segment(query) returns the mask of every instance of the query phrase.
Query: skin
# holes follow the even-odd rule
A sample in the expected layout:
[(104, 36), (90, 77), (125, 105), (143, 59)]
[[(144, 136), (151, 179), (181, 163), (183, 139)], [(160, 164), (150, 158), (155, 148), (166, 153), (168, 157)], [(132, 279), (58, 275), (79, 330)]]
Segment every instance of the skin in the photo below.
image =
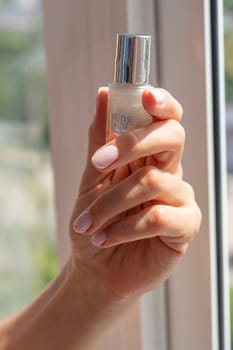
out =
[[(183, 112), (179, 103), (165, 90), (160, 90), (164, 95), (164, 103), (157, 103), (154, 89), (144, 91), (142, 98), (143, 107), (153, 116), (153, 123), (142, 129), (131, 131), (105, 144), (105, 129), (108, 89), (102, 88), (98, 93), (95, 117), (89, 130), (89, 146), (86, 166), (70, 222), (71, 255), (63, 271), (27, 309), (2, 323), (0, 327), (0, 349), (85, 349), (96, 349), (96, 343), (110, 327), (126, 313), (144, 292), (156, 287), (168, 278), (198, 232), (201, 220), (201, 214), (195, 200), (192, 187), (182, 180), (182, 171), (181, 160), (184, 146), (185, 134), (180, 122)], [(106, 167), (96, 168), (96, 156), (110, 145), (116, 147), (117, 157)], [(77, 225), (84, 211), (89, 220), (89, 228), (80, 234)], [(100, 244), (95, 243), (99, 234), (106, 239)]]

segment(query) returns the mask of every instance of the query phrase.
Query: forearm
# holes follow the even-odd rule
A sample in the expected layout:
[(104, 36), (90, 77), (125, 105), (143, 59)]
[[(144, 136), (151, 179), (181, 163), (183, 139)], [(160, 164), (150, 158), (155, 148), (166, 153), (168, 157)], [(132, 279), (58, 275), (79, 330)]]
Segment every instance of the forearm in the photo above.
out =
[(27, 308), (6, 320), (0, 323), (0, 350), (4, 349), (8, 349), (8, 346), (16, 339), (30, 326), (34, 319), (36, 319), (41, 312), (65, 282), (66, 278), (68, 274), (68, 267), (67, 264), (60, 273), (41, 293)]
[[(12, 350), (22, 349), (27, 350), (32, 349), (37, 350), (49, 350), (53, 349), (60, 350), (82, 349), (83, 350), (96, 349), (96, 344), (98, 340), (104, 333), (120, 316), (124, 314), (126, 309), (131, 306), (127, 303), (120, 304), (110, 303), (99, 291), (91, 290), (87, 291), (83, 275), (79, 275), (77, 271), (73, 271), (68, 267), (65, 273), (65, 278), (55, 289), (53, 284), (50, 291), (47, 294), (48, 298), (43, 297), (43, 304), (40, 299), (36, 300), (25, 312), (15, 318), (11, 323), (7, 333), (8, 337), (8, 345), (6, 349)], [(57, 284), (57, 280), (53, 283)]]

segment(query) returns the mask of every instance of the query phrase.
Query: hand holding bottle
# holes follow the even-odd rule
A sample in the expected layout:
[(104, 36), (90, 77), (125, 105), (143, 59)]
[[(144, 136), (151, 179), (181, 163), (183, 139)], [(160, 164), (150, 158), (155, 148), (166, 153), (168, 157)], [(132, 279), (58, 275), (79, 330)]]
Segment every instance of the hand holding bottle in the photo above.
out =
[(123, 316), (140, 295), (158, 285), (170, 276), (176, 265), (199, 230), (201, 215), (195, 200), (192, 188), (182, 180), (181, 159), (184, 141), (184, 131), (179, 122), (182, 115), (182, 109), (178, 102), (166, 91), (157, 89), (145, 90), (142, 96), (142, 102), (146, 111), (153, 116), (153, 122), (141, 128), (129, 131), (105, 144), (108, 89), (101, 89), (98, 95), (96, 115), (89, 131), (89, 149), (86, 167), (71, 220), (70, 231), (72, 250), (70, 258), (63, 270), (57, 277), (28, 308), (0, 325), (1, 344), (7, 344), (8, 349), (58, 349), (74, 349), (91, 350), (96, 348), (97, 342), (116, 320)]
[[(72, 249), (70, 257), (63, 270), (35, 301), (20, 313), (1, 323), (0, 330), (1, 348), (30, 350), (51, 349), (76, 349), (88, 350), (95, 349), (97, 341), (110, 326), (127, 311), (139, 296), (158, 285), (169, 277), (178, 262), (199, 230), (201, 215), (195, 200), (192, 187), (182, 180), (181, 160), (185, 136), (180, 122), (182, 115), (182, 107), (167, 91), (146, 86), (148, 75), (149, 40), (147, 36), (121, 35), (121, 63), (116, 85), (100, 89), (97, 100), (96, 114), (89, 131), (89, 147), (87, 161), (78, 196), (70, 222), (70, 234)], [(118, 106), (116, 96), (120, 96), (121, 102)], [(106, 130), (108, 135), (106, 145)], [(107, 99), (109, 101), (107, 113)]]
[[(201, 218), (200, 211), (194, 199), (194, 193), (190, 185), (182, 181), (181, 159), (184, 141), (184, 131), (179, 122), (182, 116), (182, 109), (179, 103), (166, 91), (157, 89), (145, 90), (142, 97), (142, 102), (148, 113), (152, 114), (155, 121), (146, 127), (130, 131), (105, 144), (105, 124), (106, 120), (108, 89), (101, 89), (98, 96), (96, 116), (90, 128), (89, 137), (89, 150), (87, 163), (81, 184), (79, 196), (76, 203), (71, 221), (71, 236), (73, 256), (73, 267), (80, 272), (87, 293), (94, 293), (113, 303), (128, 299), (132, 296), (137, 296), (159, 284), (169, 276), (179, 260), (198, 231)], [(160, 100), (155, 97), (160, 95)]]

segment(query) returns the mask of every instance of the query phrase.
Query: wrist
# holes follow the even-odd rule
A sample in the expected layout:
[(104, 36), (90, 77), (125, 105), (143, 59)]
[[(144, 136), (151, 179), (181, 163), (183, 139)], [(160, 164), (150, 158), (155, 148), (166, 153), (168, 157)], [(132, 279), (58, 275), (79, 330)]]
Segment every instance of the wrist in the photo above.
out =
[(66, 284), (67, 290), (70, 289), (74, 294), (77, 301), (77, 308), (87, 319), (87, 323), (97, 323), (98, 326), (108, 324), (109, 318), (113, 322), (119, 318), (128, 309), (138, 300), (139, 296), (131, 297), (122, 297), (113, 291), (109, 286), (108, 279), (104, 273), (101, 273), (102, 269), (98, 269), (98, 271), (93, 271), (93, 269), (87, 267), (82, 264), (76, 264), (71, 261), (70, 264), (70, 274)]
[[(106, 282), (107, 278), (103, 272), (103, 277), (101, 274), (102, 268), (99, 268), (97, 272), (79, 263), (72, 271), (71, 284), (71, 289), (73, 285), (82, 285), (82, 293), (86, 294), (80, 298), (82, 305), (80, 306), (84, 315), (82, 319), (82, 335), (86, 334), (95, 341), (95, 346), (89, 348), (94, 350), (97, 346), (96, 343), (103, 338), (105, 334), (106, 334), (122, 320), (135, 304), (138, 300), (139, 296), (123, 298), (111, 291), (113, 289), (106, 286), (109, 282)], [(80, 295), (80, 289), (75, 295)], [(84, 299), (85, 303), (82, 303)], [(91, 264), (92, 268), (93, 264)]]

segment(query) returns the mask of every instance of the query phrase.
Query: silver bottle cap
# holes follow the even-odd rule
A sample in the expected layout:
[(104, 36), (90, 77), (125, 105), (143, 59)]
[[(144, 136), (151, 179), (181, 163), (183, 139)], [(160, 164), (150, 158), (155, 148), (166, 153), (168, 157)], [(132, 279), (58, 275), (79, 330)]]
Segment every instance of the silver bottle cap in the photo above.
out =
[(116, 51), (115, 64), (115, 68), (114, 81), (120, 83), (127, 83), (140, 85), (149, 83), (150, 63), (151, 40), (151, 36), (144, 35), (130, 34), (118, 34), (117, 37)]

